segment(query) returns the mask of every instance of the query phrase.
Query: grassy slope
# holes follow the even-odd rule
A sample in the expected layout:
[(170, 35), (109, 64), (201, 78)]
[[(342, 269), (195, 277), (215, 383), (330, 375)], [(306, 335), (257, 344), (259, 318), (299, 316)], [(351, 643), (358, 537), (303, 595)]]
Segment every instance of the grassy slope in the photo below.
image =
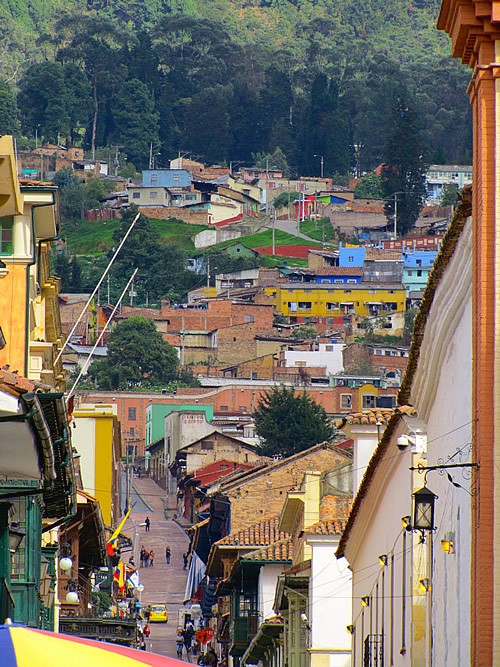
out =
[[(78, 255), (92, 255), (107, 252), (114, 246), (113, 235), (120, 225), (120, 220), (110, 220), (95, 222), (79, 222), (63, 230), (63, 234), (67, 241), (70, 252), (74, 252)], [(151, 225), (158, 231), (162, 243), (175, 246), (190, 254), (195, 253), (195, 248), (191, 237), (208, 227), (193, 225), (189, 225), (181, 222), (162, 220), (151, 220)]]

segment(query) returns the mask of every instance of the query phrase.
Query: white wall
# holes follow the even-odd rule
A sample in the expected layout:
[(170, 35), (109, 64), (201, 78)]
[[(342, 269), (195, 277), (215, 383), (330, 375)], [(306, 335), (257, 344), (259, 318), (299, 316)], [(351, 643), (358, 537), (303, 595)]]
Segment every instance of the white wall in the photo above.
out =
[(273, 605), (277, 582), (278, 575), (282, 573), (285, 566), (284, 564), (267, 564), (260, 569), (258, 587), (258, 598), (259, 610), (262, 615), (260, 622), (267, 618), (274, 616)]
[[(421, 417), (428, 422), (428, 465), (433, 465), (452, 456), (451, 464), (472, 461), (469, 446), (472, 440), (471, 422), (472, 418), (472, 320), (470, 226), (469, 220), (451, 264), (436, 294), (423, 342), (424, 347), (433, 349), (434, 354), (424, 360), (415, 379), (412, 397)], [(433, 585), (432, 595), (433, 665), (468, 665), (470, 660), (470, 582), (471, 560), (470, 548), (471, 524), (471, 498), (466, 490), (455, 488), (446, 477), (431, 472), (428, 476), (428, 486), (437, 496), (434, 540)], [(455, 533), (455, 554), (446, 555), (441, 548), (441, 540), (449, 530)], [(464, 476), (470, 469), (448, 470), (455, 481), (469, 491), (470, 483)]]
[(333, 351), (326, 351), (326, 344), (320, 344), (318, 351), (298, 350), (289, 350), (284, 352), (285, 362), (286, 367), (295, 367), (297, 362), (305, 362), (307, 367), (316, 367), (325, 366), (328, 374), (337, 374), (343, 370), (343, 363), (342, 352), (345, 347), (344, 344), (333, 343), (335, 344), (329, 344), (333, 347)]
[(351, 584), (352, 576), (345, 559), (337, 560), (334, 555), (338, 544), (338, 536), (324, 536), (316, 539), (311, 536), (306, 540), (312, 547), (311, 571), (308, 618), (311, 625), (311, 647), (314, 652), (323, 650), (330, 651), (330, 667), (347, 667), (350, 663), (351, 637), (345, 628), (351, 623)]

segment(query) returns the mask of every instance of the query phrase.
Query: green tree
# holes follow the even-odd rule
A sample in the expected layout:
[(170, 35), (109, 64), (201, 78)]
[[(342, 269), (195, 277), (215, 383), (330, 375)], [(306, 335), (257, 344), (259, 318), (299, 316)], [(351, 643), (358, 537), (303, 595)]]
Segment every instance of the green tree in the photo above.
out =
[(252, 154), (256, 167), (262, 169), (277, 169), (282, 171), (284, 177), (289, 177), (291, 173), (290, 167), (286, 156), (280, 147), (278, 145), (272, 153), (260, 153)]
[(306, 391), (296, 395), (295, 390), (283, 385), (274, 387), (262, 396), (255, 411), (256, 427), (256, 432), (263, 440), (262, 451), (264, 455), (278, 455), (287, 456), (304, 450), (316, 444), (332, 438), (334, 430), (324, 409), (308, 396)]
[(155, 144), (157, 149), (159, 137), (158, 130), (158, 114), (155, 110), (154, 102), (146, 85), (137, 79), (132, 79), (124, 83), (112, 101), (112, 111), (115, 129), (112, 140), (117, 144), (122, 144), (129, 159), (140, 169), (147, 168), (149, 161), (150, 145)]
[(457, 184), (453, 183), (444, 184), (441, 196), (440, 203), (441, 206), (454, 206), (457, 204), (459, 197), (459, 188)]
[(10, 134), (14, 135), (18, 133), (20, 125), (19, 120), (19, 113), (13, 93), (9, 85), (4, 79), (0, 78), (0, 134)]
[(382, 188), (382, 181), (380, 176), (375, 173), (370, 173), (359, 180), (356, 185), (354, 191), (354, 195), (356, 199), (383, 199), (384, 195), (384, 192)]
[(132, 317), (117, 324), (110, 333), (108, 343), (108, 355), (105, 360), (93, 362), (89, 370), (89, 374), (96, 382), (100, 389), (113, 389), (124, 390), (132, 387), (157, 388), (177, 378), (178, 358), (175, 348), (164, 341), (161, 334), (156, 328), (154, 322), (143, 317)]
[(55, 173), (53, 180), (55, 184), (59, 187), (60, 193), (60, 199), (61, 213), (64, 224), (73, 219), (81, 219), (84, 206), (85, 186), (72, 171), (68, 166)]
[(395, 217), (397, 199), (397, 231), (400, 236), (404, 236), (414, 227), (426, 196), (426, 173), (428, 166), (425, 155), (425, 148), (422, 141), (419, 120), (415, 111), (405, 103), (400, 102), (395, 111), (393, 122), (393, 128), (386, 147), (384, 163), (382, 169), (382, 185), (385, 197), (385, 213), (388, 220)]
[(59, 135), (68, 136), (70, 129), (70, 118), (67, 107), (68, 99), (68, 91), (63, 68), (59, 63), (46, 62), (33, 65), (25, 74), (20, 83), (20, 91), (18, 97), (18, 105), (23, 109), (22, 118), (22, 127), (24, 131), (34, 136), (36, 131), (47, 141), (56, 142)]

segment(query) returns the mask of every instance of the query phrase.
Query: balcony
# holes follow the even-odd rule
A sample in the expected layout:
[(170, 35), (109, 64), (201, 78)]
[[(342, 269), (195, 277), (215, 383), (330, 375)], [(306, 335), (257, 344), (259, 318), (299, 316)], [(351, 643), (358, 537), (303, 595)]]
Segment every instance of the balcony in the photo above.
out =
[(5, 578), (0, 578), (0, 617), (2, 620), (1, 622), (8, 618), (13, 618), (14, 614), (14, 601), (12, 595)]
[(137, 621), (134, 619), (112, 618), (98, 618), (72, 617), (60, 617), (60, 632), (64, 634), (119, 644), (131, 647), (135, 647), (137, 642)]
[(244, 617), (232, 618), (230, 625), (230, 641), (231, 645), (230, 654), (233, 656), (239, 656), (243, 655), (250, 641), (256, 636), (259, 625), (259, 615), (255, 612)]

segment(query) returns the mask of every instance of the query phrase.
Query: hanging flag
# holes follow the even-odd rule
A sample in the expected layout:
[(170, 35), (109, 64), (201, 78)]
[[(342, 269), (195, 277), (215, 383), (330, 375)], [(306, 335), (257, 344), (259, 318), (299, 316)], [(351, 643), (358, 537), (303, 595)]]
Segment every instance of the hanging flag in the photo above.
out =
[(125, 587), (126, 575), (125, 576), (126, 571), (126, 567), (124, 561), (120, 560), (114, 571), (113, 578), (117, 583), (120, 591), (123, 591)]
[(131, 512), (131, 508), (129, 508), (122, 520), (117, 527), (107, 542), (106, 547), (108, 556), (113, 557), (116, 552), (116, 546), (119, 535)]
[(135, 589), (136, 588), (140, 585), (139, 575), (137, 571), (137, 570), (131, 574), (128, 579), (128, 580), (132, 585)]

